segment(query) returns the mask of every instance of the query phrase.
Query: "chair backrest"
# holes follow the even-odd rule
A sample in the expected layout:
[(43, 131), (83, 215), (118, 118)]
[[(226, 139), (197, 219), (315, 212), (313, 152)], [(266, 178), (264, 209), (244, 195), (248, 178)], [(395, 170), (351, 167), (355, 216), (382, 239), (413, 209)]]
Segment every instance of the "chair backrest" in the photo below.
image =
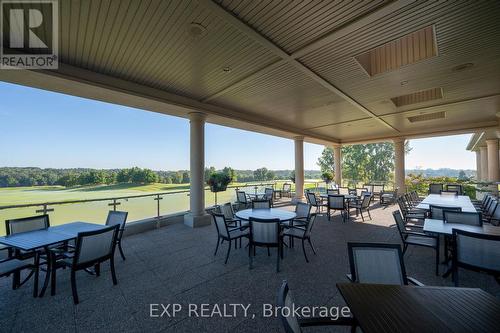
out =
[(306, 196), (309, 203), (310, 204), (313, 206), (317, 206), (318, 204), (315, 193), (308, 191), (307, 193), (306, 191)]
[(384, 191), (384, 185), (373, 185), (373, 187), (372, 192), (376, 194), (379, 194)]
[(499, 220), (500, 222), (500, 207), (497, 202), (497, 204), (494, 209), (493, 211), (490, 215), (489, 222), (494, 221), (498, 222)]
[(454, 264), (463, 267), (484, 270), (495, 273), (500, 273), (500, 236), (496, 235), (489, 235), (481, 234), (455, 229), (453, 229), (454, 249)]
[(451, 191), (447, 190), (447, 191), (442, 190), (440, 193), (440, 195), (445, 196), (458, 196), (458, 191)]
[(252, 203), (252, 209), (268, 209), (271, 207), (270, 200), (253, 200)]
[[(285, 331), (287, 333), (301, 333), (302, 331), (301, 326), (300, 328), (299, 317), (295, 316), (293, 311), (283, 312), (285, 311), (278, 311), (280, 317)], [(294, 308), (294, 301), (291, 293), (289, 290), (288, 284), (286, 280), (284, 280), (280, 288), (278, 293), (277, 306), (282, 309), (285, 308), (291, 309)]]
[(404, 233), (406, 232), (406, 228), (405, 223), (402, 216), (400, 211), (398, 210), (397, 210), (392, 213), (393, 215), (394, 220), (395, 220), (398, 231), (403, 242), (404, 244), (405, 240), (405, 236)]
[(287, 183), (284, 183), (282, 189), (283, 192), (290, 192), (291, 190), (291, 184)]
[(363, 199), (361, 205), (362, 208), (366, 208), (369, 207), (372, 198), (372, 194), (368, 193), (364, 193), (363, 195)]
[(310, 211), (311, 209), (311, 205), (307, 203), (299, 202), (298, 202), (295, 209), (296, 217), (297, 218), (309, 218)]
[(404, 196), (401, 196), (397, 198), (397, 202), (400, 209), (404, 216), (406, 215), (408, 211), (408, 207), (405, 200)]
[(339, 194), (342, 195), (349, 195), (350, 193), (350, 191), (348, 187), (339, 187)]
[(224, 237), (229, 238), (229, 232), (227, 226), (226, 219), (224, 215), (225, 214), (212, 213), (212, 215), (218, 234), (219, 235)]
[(470, 225), (475, 226), (482, 226), (482, 218), (480, 213), (472, 212), (461, 212), (445, 210), (443, 211), (444, 217), (444, 223), (453, 223)]
[(370, 184), (364, 184), (363, 187), (367, 189), (368, 192), (373, 193), (374, 185)]
[(114, 252), (117, 234), (119, 229), (119, 225), (111, 225), (98, 230), (78, 233), (76, 241), (76, 248), (73, 262), (75, 267), (102, 260), (104, 260), (113, 256)]
[(114, 225), (119, 225), (119, 229), (124, 229), (128, 214), (128, 212), (120, 211), (109, 211), (108, 214), (105, 225), (109, 226)]
[(498, 204), (498, 201), (494, 199), (490, 199), (486, 212), (487, 212), (487, 215), (492, 216), (497, 208)]
[(385, 284), (396, 285), (406, 285), (407, 281), (405, 269), (403, 261), (403, 255), (399, 244), (375, 243), (358, 243), (348, 242), (348, 250), (352, 280), (357, 283)]
[(443, 189), (443, 184), (429, 184), (429, 194), (440, 194)]
[(364, 188), (357, 188), (355, 189), (356, 193), (356, 196), (361, 197), (363, 194), (364, 193), (368, 192), (368, 189)]
[(251, 217), (249, 220), (249, 224), (250, 234), (249, 232), (250, 242), (253, 243), (263, 245), (275, 245), (279, 244), (279, 240), (280, 226), (279, 227), (280, 219), (257, 219)]
[(444, 215), (443, 211), (450, 211), (461, 212), (463, 208), (459, 207), (451, 207), (435, 205), (429, 205), (430, 217), (432, 219), (437, 219), (442, 220), (444, 219)]
[(458, 184), (447, 184), (446, 189), (448, 191), (455, 191), (459, 194), (457, 195), (462, 195), (463, 193), (462, 185)]
[(344, 209), (345, 207), (345, 196), (343, 195), (328, 195), (328, 208), (331, 209)]
[(243, 204), (247, 204), (248, 201), (247, 200), (246, 193), (243, 191), (238, 191), (238, 190), (236, 191), (237, 197), (237, 202)]
[(224, 215), (225, 219), (233, 219), (234, 217), (234, 212), (232, 204), (229, 202), (219, 206), (220, 212), (220, 213)]
[(46, 214), (44, 215), (35, 216), (16, 219), (10, 219), (5, 221), (6, 233), (8, 235), (32, 231), (45, 229), (50, 227), (49, 216)]
[(313, 226), (316, 220), (317, 214), (315, 213), (313, 214), (311, 214), (309, 221), (308, 221), (304, 235), (306, 237), (310, 237)]
[(327, 189), (326, 191), (327, 195), (332, 195), (339, 194), (339, 190), (337, 189)]
[(266, 199), (270, 200), (274, 198), (273, 197), (274, 192), (273, 188), (265, 188), (264, 195), (266, 198)]

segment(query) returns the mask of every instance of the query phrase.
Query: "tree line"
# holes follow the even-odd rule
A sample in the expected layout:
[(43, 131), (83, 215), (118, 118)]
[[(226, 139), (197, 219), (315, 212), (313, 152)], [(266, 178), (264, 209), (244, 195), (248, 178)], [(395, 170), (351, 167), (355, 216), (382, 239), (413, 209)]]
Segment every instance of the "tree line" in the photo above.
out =
[[(161, 183), (168, 184), (188, 184), (190, 181), (190, 174), (188, 170), (168, 171), (156, 171), (145, 168), (138, 167), (119, 169), (101, 169), (79, 168), (62, 169), (50, 168), (22, 167), (0, 167), (0, 187), (39, 186), (47, 186), (58, 185), (68, 187), (80, 186), (127, 183), (142, 184)], [(269, 181), (277, 179), (290, 179), (291, 170), (269, 170), (264, 167), (254, 170), (235, 170), (227, 166), (221, 170), (217, 170), (213, 167), (205, 168), (205, 181), (213, 173), (217, 171), (223, 172), (227, 174), (232, 178), (233, 182)], [(319, 171), (306, 171), (306, 178), (319, 178)]]

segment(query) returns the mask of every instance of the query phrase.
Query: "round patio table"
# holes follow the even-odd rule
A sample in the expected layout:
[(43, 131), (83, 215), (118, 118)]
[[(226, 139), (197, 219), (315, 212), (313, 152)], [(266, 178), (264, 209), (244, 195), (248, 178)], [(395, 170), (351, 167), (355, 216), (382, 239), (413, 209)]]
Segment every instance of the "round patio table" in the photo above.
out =
[(291, 220), (296, 217), (296, 213), (290, 211), (279, 209), (273, 208), (268, 209), (247, 209), (236, 212), (236, 217), (243, 220), (249, 220), (250, 217), (254, 218), (263, 219), (278, 219), (282, 222)]

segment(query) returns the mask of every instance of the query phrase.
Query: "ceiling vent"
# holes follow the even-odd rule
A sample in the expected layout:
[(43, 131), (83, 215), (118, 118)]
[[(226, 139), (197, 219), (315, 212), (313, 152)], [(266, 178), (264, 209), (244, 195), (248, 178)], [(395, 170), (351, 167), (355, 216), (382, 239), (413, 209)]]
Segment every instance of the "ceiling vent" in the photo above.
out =
[(399, 69), (404, 66), (432, 57), (437, 56), (437, 49), (434, 26), (429, 26), (411, 33), (372, 49), (362, 54), (354, 57), (370, 76), (374, 76), (386, 72)]
[(423, 91), (413, 93), (399, 96), (390, 99), (397, 108), (398, 107), (414, 104), (426, 102), (443, 98), (442, 88), (434, 88)]
[(447, 118), (446, 117), (446, 112), (442, 112), (430, 113), (416, 116), (412, 116), (407, 118), (408, 119), (410, 123), (414, 123), (418, 122), (434, 120)]

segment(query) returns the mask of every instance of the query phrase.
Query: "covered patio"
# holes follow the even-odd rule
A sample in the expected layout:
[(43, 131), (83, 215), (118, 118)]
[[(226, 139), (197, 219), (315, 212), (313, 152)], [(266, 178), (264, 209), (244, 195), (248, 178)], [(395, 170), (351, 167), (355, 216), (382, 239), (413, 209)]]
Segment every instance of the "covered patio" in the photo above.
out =
[[(395, 1), (312, 2), (244, 1), (111, 1), (59, 1), (58, 69), (30, 70), (0, 70), (1, 81), (187, 118), (190, 124), (190, 173), (189, 212), (183, 212), (181, 221), (158, 228), (157, 220), (151, 221), (149, 231), (124, 236), (123, 245), (127, 260), (116, 262), (118, 284), (113, 286), (105, 264), (99, 278), (83, 273), (78, 275), (81, 304), (73, 306), (69, 275), (63, 270), (58, 274), (57, 295), (32, 298), (31, 282), (17, 290), (11, 290), (10, 279), (0, 279), (0, 330), (12, 331), (150, 331), (154, 332), (229, 331), (281, 331), (280, 318), (262, 318), (262, 303), (276, 304), (276, 295), (282, 280), (288, 279), (296, 304), (334, 306), (345, 304), (335, 284), (349, 281), (345, 275), (350, 272), (347, 243), (352, 241), (402, 244), (392, 213), (400, 206), (375, 203), (371, 210), (372, 218), (363, 222), (358, 216), (345, 223), (337, 213), (330, 221), (321, 213), (311, 234), (318, 253), (309, 253), (309, 263), (305, 262), (300, 245), (286, 247), (280, 273), (275, 271), (276, 252), (258, 248), (253, 270), (248, 268), (248, 249), (233, 249), (226, 265), (224, 250), (213, 256), (218, 234), (205, 204), (205, 126), (207, 122), (286, 138), (294, 141), (295, 194), (279, 208), (293, 211), (296, 203), (304, 202), (304, 142), (325, 145), (334, 149), (335, 183), (343, 184), (341, 146), (366, 143), (389, 142), (394, 143), (394, 194), (405, 195), (405, 141), (409, 139), (469, 133), (495, 133), (484, 148), (472, 143), (471, 149), (478, 151), (479, 179), (499, 182), (498, 120), (500, 100), (500, 44), (498, 40), (500, 5), (496, 1), (436, 2), (403, 0)], [(434, 274), (434, 250), (410, 246), (404, 257), (407, 273), (429, 286), (453, 286), (451, 279)], [(256, 318), (187, 317), (186, 306), (200, 303), (219, 304), (250, 303)], [(493, 276), (463, 270), (459, 286), (480, 288), (500, 298), (500, 287)], [(151, 304), (178, 304), (185, 309), (174, 318), (151, 316)]]
[[(248, 269), (248, 252), (245, 248), (233, 250), (227, 265), (223, 263), (227, 244), (223, 244), (218, 256), (213, 256), (216, 236), (215, 226), (192, 229), (180, 223), (163, 228), (127, 237), (124, 245), (128, 260), (116, 262), (118, 285), (113, 286), (105, 265), (103, 275), (99, 278), (82, 273), (78, 277), (80, 284), (81, 304), (73, 307), (68, 273), (59, 274), (57, 295), (40, 298), (32, 298), (30, 285), (17, 290), (11, 290), (9, 278), (0, 280), (0, 327), (7, 332), (17, 332), (31, 330), (35, 327), (40, 331), (68, 331), (85, 332), (103, 329), (110, 331), (135, 332), (210, 332), (233, 331), (249, 332), (262, 331), (281, 332), (281, 324), (278, 318), (262, 318), (262, 303), (275, 304), (278, 287), (284, 279), (288, 280), (293, 290), (298, 305), (310, 305), (341, 306), (345, 304), (335, 285), (339, 282), (348, 282), (346, 275), (349, 271), (347, 241), (400, 243), (399, 235), (391, 214), (395, 206), (386, 208), (376, 205), (372, 212), (373, 220), (363, 223), (360, 219), (344, 224), (337, 213), (330, 222), (324, 217), (317, 221), (313, 234), (313, 239), (318, 255), (309, 254), (310, 263), (306, 263), (299, 245), (292, 249), (286, 249), (280, 274), (275, 271), (275, 250), (268, 258), (265, 249), (258, 249), (253, 270)], [(427, 285), (440, 286), (452, 286), (451, 278), (445, 279), (434, 274), (433, 251), (415, 247), (409, 249), (405, 257), (406, 273)], [(256, 315), (255, 319), (243, 317), (240, 312), (237, 318), (188, 318), (188, 303), (195, 304), (251, 304), (250, 312)], [(465, 271), (461, 275), (461, 286), (480, 288), (500, 298), (500, 286), (492, 276)], [(163, 317), (150, 317), (150, 307), (151, 303), (164, 304), (180, 303), (183, 308), (175, 318)], [(309, 331), (325, 331), (320, 328), (310, 328)], [(339, 327), (338, 331), (350, 331)], [(439, 268), (444, 271), (445, 265)]]

